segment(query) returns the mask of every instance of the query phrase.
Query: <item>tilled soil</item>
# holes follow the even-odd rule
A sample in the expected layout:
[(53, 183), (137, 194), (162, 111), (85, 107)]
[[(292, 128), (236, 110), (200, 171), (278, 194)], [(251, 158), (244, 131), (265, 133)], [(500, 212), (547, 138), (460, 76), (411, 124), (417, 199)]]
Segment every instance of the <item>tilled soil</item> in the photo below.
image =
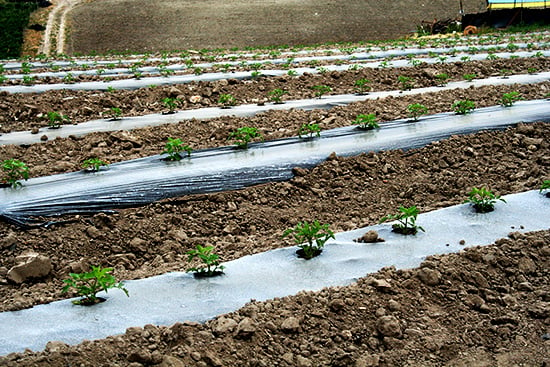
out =
[[(412, 0), (401, 0), (397, 2), (385, 2), (373, 0), (349, 0), (345, 2), (334, 0), (304, 0), (300, 1), (282, 0), (263, 1), (259, 0), (232, 0), (229, 4), (211, 0), (189, 1), (159, 0), (154, 2), (139, 0), (82, 1), (69, 15), (69, 23), (74, 25), (69, 33), (66, 54), (116, 51), (144, 52), (164, 50), (243, 47), (254, 46), (292, 45), (368, 40), (393, 39), (411, 35), (423, 21), (454, 19), (459, 17), (460, 4), (451, 0), (416, 1)], [(487, 4), (481, 0), (463, 0), (464, 12), (469, 13), (485, 12)]]
[[(126, 335), (70, 348), (55, 342), (42, 354), (25, 353), (0, 358), (0, 365), (149, 365), (162, 363), (166, 366), (383, 366), (406, 365), (429, 366), (543, 365), (550, 362), (549, 347), (542, 337), (549, 332), (548, 263), (550, 235), (548, 231), (526, 235), (515, 234), (492, 247), (466, 250), (463, 254), (429, 258), (420, 269), (407, 271), (383, 270), (351, 286), (306, 293), (265, 302), (253, 302), (245, 308), (204, 325), (188, 323), (165, 327), (131, 328)], [(500, 195), (538, 188), (550, 175), (550, 123), (540, 123), (446, 139), (422, 148), (405, 151), (370, 152), (354, 157), (333, 156), (310, 171), (297, 167), (293, 180), (252, 187), (238, 191), (180, 197), (137, 208), (120, 210), (117, 214), (64, 217), (65, 222), (48, 228), (25, 230), (0, 222), (0, 311), (20, 309), (66, 297), (59, 292), (68, 273), (83, 271), (89, 265), (113, 266), (118, 279), (134, 279), (189, 268), (185, 253), (199, 244), (214, 245), (224, 261), (292, 244), (280, 235), (299, 221), (316, 219), (338, 232), (376, 223), (382, 216), (394, 212), (399, 205), (417, 205), (423, 212), (463, 202), (472, 187), (485, 185)], [(548, 93), (549, 83), (528, 86), (488, 87), (362, 102), (326, 111), (271, 112), (248, 119), (228, 117), (204, 122), (194, 121), (146, 129), (55, 140), (23, 147), (0, 146), (0, 157), (16, 157), (29, 163), (33, 176), (76, 170), (81, 160), (93, 155), (113, 162), (160, 152), (168, 136), (186, 139), (195, 149), (224, 145), (230, 131), (243, 125), (259, 127), (268, 140), (293, 135), (302, 123), (315, 121), (324, 129), (348, 125), (360, 113), (376, 113), (381, 121), (405, 117), (407, 104), (418, 102), (430, 107), (430, 113), (449, 110), (454, 100), (471, 99), (480, 107), (499, 103), (502, 93), (517, 90), (527, 99), (544, 98)], [(159, 111), (158, 100), (170, 93), (188, 100), (190, 95), (199, 94), (206, 105), (214, 104), (216, 93), (235, 93), (241, 101), (250, 100), (292, 81), (285, 77), (244, 83), (230, 81), (202, 85), (147, 89), (133, 92), (115, 91), (115, 98), (106, 93), (56, 92), (32, 96), (18, 95), (4, 104), (4, 121), (20, 120), (5, 130), (21, 130), (39, 126), (38, 113), (50, 110), (90, 110), (91, 118), (107, 107), (97, 102), (105, 98), (137, 107), (142, 97), (151, 104), (131, 114)], [(444, 68), (408, 68), (401, 70), (355, 71), (297, 78), (287, 97), (300, 98), (310, 93), (310, 85), (329, 84), (338, 92), (352, 92), (353, 81), (363, 77), (373, 80), (375, 90), (398, 89), (397, 74), (414, 75), (417, 86), (434, 84), (434, 75), (442, 71), (457, 77), (475, 69), (478, 75), (499, 75), (500, 70), (514, 65), (490, 62), (455, 64)], [(9, 284), (5, 275), (17, 256), (29, 249), (51, 258), (55, 270), (46, 279), (34, 279), (20, 285)], [(534, 65), (546, 71), (546, 60), (514, 60), (520, 71)], [(36, 102), (36, 108), (24, 106)]]

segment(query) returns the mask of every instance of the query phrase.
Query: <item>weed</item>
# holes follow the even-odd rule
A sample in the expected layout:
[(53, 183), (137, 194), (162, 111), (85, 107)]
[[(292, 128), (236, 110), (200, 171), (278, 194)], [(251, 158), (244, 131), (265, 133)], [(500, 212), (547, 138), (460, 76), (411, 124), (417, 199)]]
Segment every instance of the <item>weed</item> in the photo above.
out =
[(314, 134), (316, 137), (320, 137), (320, 132), (321, 130), (318, 124), (314, 123), (305, 123), (303, 124), (302, 124), (298, 131), (298, 135), (300, 138), (304, 138), (304, 136), (305, 135), (309, 135), (305, 137), (310, 139), (314, 137)]
[(459, 100), (461, 101), (456, 101), (452, 104), (452, 108), (455, 113), (459, 115), (463, 115), (467, 114), (471, 112), (475, 109), (475, 104), (473, 101), (467, 100)]
[(29, 176), (28, 168), (26, 164), (18, 160), (14, 159), (8, 159), (3, 161), (1, 166), (2, 168), (3, 175), (1, 179), (1, 182), (10, 186), (13, 188), (16, 188), (23, 185), (18, 181), (21, 179), (28, 180)]
[(500, 69), (500, 75), (501, 75), (503, 79), (506, 79), (510, 77), (508, 76), (512, 74), (512, 71), (508, 69)]
[(527, 70), (528, 73), (531, 74), (536, 74), (538, 70), (537, 68), (533, 67), (529, 67)]
[(511, 107), (515, 102), (523, 99), (520, 93), (516, 91), (511, 91), (513, 92), (505, 93), (503, 94), (501, 100), (501, 105), (504, 107)]
[(200, 75), (203, 74), (204, 71), (203, 70), (201, 67), (196, 67), (193, 69), (193, 73), (196, 75)]
[(106, 166), (109, 164), (108, 163), (98, 158), (91, 158), (83, 161), (81, 165), (83, 169), (94, 172), (98, 172), (102, 166)]
[(236, 99), (230, 94), (221, 94), (218, 99), (218, 104), (222, 105), (223, 108), (229, 108), (235, 105), (236, 105)]
[(274, 89), (268, 93), (269, 96), (271, 101), (276, 104), (283, 104), (282, 97), (283, 95), (288, 93), (287, 91), (280, 89)]
[(200, 268), (194, 267), (187, 269), (187, 272), (194, 272), (196, 276), (202, 276), (209, 277), (217, 275), (223, 273), (224, 266), (219, 264), (219, 255), (213, 253), (214, 247), (212, 246), (205, 246), (197, 245), (196, 249), (188, 251), (186, 254), (188, 255), (188, 262), (190, 262), (197, 257), (206, 266)]
[(416, 206), (407, 207), (400, 206), (397, 214), (391, 215), (387, 215), (381, 218), (379, 224), (389, 220), (396, 220), (399, 222), (392, 225), (392, 229), (394, 232), (406, 235), (414, 235), (420, 230), (424, 232), (426, 231), (420, 226), (416, 226), (416, 221), (419, 211)]
[(367, 79), (363, 78), (362, 79), (356, 80), (354, 84), (354, 87), (357, 94), (362, 95), (366, 94), (371, 90), (371, 86), (367, 84), (371, 83), (371, 81)]
[(107, 92), (111, 93), (115, 91), (117, 89), (113, 88), (115, 87), (109, 86), (108, 85)]
[(463, 56), (459, 59), (463, 62), (467, 62), (471, 60), (472, 59), (468, 56)]
[(407, 110), (409, 114), (409, 117), (412, 117), (413, 121), (418, 121), (419, 116), (426, 114), (428, 112), (428, 108), (424, 105), (419, 103), (415, 103), (407, 106)]
[(113, 275), (109, 274), (114, 268), (104, 268), (92, 266), (92, 270), (90, 272), (80, 273), (69, 273), (70, 278), (63, 281), (65, 285), (62, 289), (63, 293), (67, 293), (69, 289), (74, 288), (79, 296), (83, 297), (82, 299), (73, 301), (73, 304), (80, 305), (92, 305), (98, 303), (97, 293), (101, 291), (108, 292), (108, 289), (116, 288), (120, 289), (128, 296), (130, 295), (121, 282), (117, 282), (116, 278)]
[(259, 138), (263, 140), (262, 136), (258, 129), (253, 127), (240, 127), (235, 132), (231, 132), (228, 139), (233, 139), (234, 143), (238, 148), (243, 149), (248, 149), (248, 143), (254, 139)]
[(181, 152), (186, 152), (189, 157), (193, 149), (188, 145), (184, 144), (181, 139), (177, 138), (171, 138), (169, 137), (167, 142), (165, 145), (164, 151), (161, 153), (162, 155), (167, 154), (168, 156), (165, 160), (174, 161), (178, 161), (182, 159)]
[(364, 130), (371, 130), (379, 127), (376, 116), (373, 112), (369, 114), (361, 114), (357, 115), (356, 120), (352, 122), (353, 125), (357, 125), (357, 128)]
[(330, 86), (324, 85), (316, 85), (311, 87), (315, 92), (315, 96), (320, 99), (321, 99), (323, 95), (332, 91), (332, 89)]
[(470, 203), (475, 207), (476, 212), (481, 213), (485, 213), (490, 212), (494, 210), (494, 204), (499, 200), (503, 202), (507, 202), (499, 196), (495, 195), (489, 190), (484, 187), (479, 188), (473, 187), (464, 203)]
[(48, 122), (48, 126), (52, 129), (60, 128), (62, 124), (66, 122), (70, 122), (70, 120), (67, 115), (62, 115), (61, 113), (54, 111), (48, 111), (47, 114)]
[(292, 76), (296, 76), (298, 75), (297, 71), (293, 70), (288, 70), (287, 75)]
[(309, 223), (306, 221), (300, 222), (293, 228), (288, 229), (283, 232), (283, 238), (292, 234), (295, 242), (302, 251), (298, 254), (305, 259), (310, 259), (320, 254), (326, 242), (330, 239), (334, 239), (334, 233), (329, 228), (328, 224), (321, 225), (316, 219), (313, 223)]

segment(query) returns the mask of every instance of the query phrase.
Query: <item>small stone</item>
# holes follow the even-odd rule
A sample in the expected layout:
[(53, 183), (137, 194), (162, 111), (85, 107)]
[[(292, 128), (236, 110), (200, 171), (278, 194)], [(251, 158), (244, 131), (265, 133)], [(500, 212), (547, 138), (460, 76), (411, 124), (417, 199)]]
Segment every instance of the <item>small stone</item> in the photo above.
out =
[(221, 335), (226, 333), (231, 332), (238, 326), (238, 324), (235, 320), (230, 318), (220, 317), (214, 324), (212, 329), (213, 333), (217, 335)]
[(517, 288), (521, 291), (531, 292), (533, 289), (532, 285), (528, 282), (522, 282), (518, 284)]
[(300, 167), (294, 167), (292, 170), (292, 172), (295, 176), (302, 177), (307, 175), (308, 174), (308, 170)]
[(387, 291), (391, 289), (392, 287), (390, 283), (387, 280), (383, 279), (377, 279), (375, 278), (370, 281), (370, 285), (374, 286), (377, 289), (381, 291)]
[(35, 127), (33, 128), (32, 128), (30, 132), (32, 133), (30, 134), (38, 134), (39, 132), (39, 128)]
[(257, 330), (255, 323), (252, 319), (247, 317), (248, 318), (245, 318), (238, 324), (236, 333), (237, 337), (245, 339), (252, 337)]
[(162, 361), (159, 365), (159, 367), (186, 367), (183, 361), (173, 356), (164, 356), (163, 360)]
[(299, 367), (310, 367), (312, 366), (312, 362), (307, 358), (300, 355), (299, 354), (296, 358), (296, 366)]
[(281, 327), (282, 330), (287, 333), (298, 333), (300, 330), (300, 321), (295, 317), (288, 317), (282, 322)]
[(136, 362), (144, 364), (148, 364), (152, 362), (152, 357), (150, 352), (146, 350), (142, 349), (140, 350), (131, 352), (127, 357), (128, 362)]
[(376, 327), (378, 331), (382, 336), (397, 337), (401, 335), (401, 327), (397, 318), (393, 316), (383, 316), (378, 319), (376, 323)]
[(392, 299), (393, 300), (388, 301), (388, 307), (390, 311), (397, 311), (401, 310), (401, 304), (396, 301)]
[(377, 231), (373, 230), (370, 230), (363, 235), (363, 236), (356, 240), (356, 242), (367, 243), (385, 242), (384, 241), (384, 239), (380, 238), (378, 235)]
[(49, 341), (46, 345), (45, 350), (51, 353), (61, 352), (59, 353), (61, 353), (66, 351), (69, 347), (70, 346), (61, 341)]
[(334, 312), (338, 312), (342, 310), (345, 306), (345, 304), (343, 300), (339, 299), (333, 299), (335, 300), (331, 300), (329, 304), (329, 308)]
[(417, 277), (425, 284), (430, 286), (434, 286), (440, 284), (441, 274), (439, 271), (427, 268), (421, 268), (417, 273)]
[(49, 139), (47, 135), (46, 136), (45, 134), (41, 136), (40, 139), (42, 141), (47, 141)]
[(216, 367), (222, 367), (223, 365), (222, 361), (211, 351), (209, 350), (207, 351), (206, 351), (204, 356), (203, 359), (209, 366)]
[(9, 233), (9, 234), (1, 239), (0, 240), (0, 249), (4, 249), (9, 248), (13, 246), (17, 243), (17, 238), (14, 233)]
[(52, 266), (50, 258), (31, 251), (22, 254), (15, 259), (17, 264), (8, 271), (7, 278), (14, 283), (20, 284), (31, 278), (41, 278), (49, 275), (52, 270)]

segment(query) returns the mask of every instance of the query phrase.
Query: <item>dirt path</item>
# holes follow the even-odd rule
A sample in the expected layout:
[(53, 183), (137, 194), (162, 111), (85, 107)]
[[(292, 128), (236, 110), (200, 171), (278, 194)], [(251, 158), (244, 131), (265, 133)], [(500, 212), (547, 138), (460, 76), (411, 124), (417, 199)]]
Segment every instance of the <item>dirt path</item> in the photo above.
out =
[(69, 13), (81, 0), (58, 0), (53, 2), (54, 7), (50, 12), (46, 26), (43, 41), (39, 49), (39, 52), (48, 56), (55, 54), (61, 54), (65, 53), (65, 44), (67, 16)]

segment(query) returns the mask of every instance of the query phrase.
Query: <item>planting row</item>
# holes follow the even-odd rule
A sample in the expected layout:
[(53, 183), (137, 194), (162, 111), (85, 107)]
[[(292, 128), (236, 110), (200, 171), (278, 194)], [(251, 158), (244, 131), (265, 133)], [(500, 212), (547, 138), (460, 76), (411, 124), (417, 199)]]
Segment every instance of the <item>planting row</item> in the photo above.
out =
[[(29, 170), (26, 164), (18, 159), (11, 158), (1, 161), (2, 175), (0, 179), (0, 184), (9, 187), (16, 188), (22, 185), (21, 180), (29, 179)], [(249, 143), (255, 140), (264, 140), (261, 134), (256, 127), (244, 126), (230, 133), (227, 140), (233, 140), (236, 147), (240, 149), (247, 149)], [(164, 148), (161, 154), (167, 154), (166, 161), (179, 161), (185, 156), (190, 157), (193, 148), (178, 138), (168, 138)], [(352, 124), (361, 130), (372, 130), (380, 127), (378, 123), (376, 113), (358, 114)], [(317, 123), (304, 123), (299, 127), (297, 134), (299, 138), (308, 140), (320, 136), (321, 129)], [(464, 115), (472, 112), (476, 107), (475, 101), (467, 100), (454, 101), (451, 107), (457, 115)], [(411, 118), (410, 122), (417, 122), (421, 116), (428, 113), (428, 107), (419, 103), (407, 105), (407, 114)], [(85, 160), (81, 163), (83, 170), (91, 172), (98, 172), (100, 168), (108, 166), (107, 162), (98, 157), (93, 157)], [(51, 111), (47, 113), (49, 120), (48, 125), (50, 129), (57, 129), (68, 120), (67, 116), (55, 111)], [(504, 93), (501, 98), (501, 106), (510, 107), (516, 102), (524, 98), (516, 90), (508, 93)], [(284, 90), (276, 89), (270, 93), (274, 103), (282, 103), (280, 98), (284, 94)], [(177, 104), (177, 99), (167, 98), (163, 100), (169, 109), (168, 113), (172, 113)], [(230, 95), (222, 95), (222, 103), (229, 107), (235, 99)], [(114, 109), (112, 119), (117, 120), (121, 118), (120, 109)], [(321, 99), (324, 89), (319, 87), (317, 94)], [(364, 87), (361, 79), (356, 85), (360, 88)]]
[[(413, 88), (433, 86), (443, 86), (450, 82), (464, 80), (469, 81), (497, 74), (502, 78), (509, 78), (511, 74), (528, 73), (532, 75), (549, 70), (550, 58), (529, 59), (501, 60), (486, 62), (459, 63), (447, 65), (434, 65), (428, 68), (418, 66), (394, 69), (373, 69), (353, 71), (333, 72), (314, 75), (304, 75), (299, 77), (285, 76), (274, 78), (260, 78), (254, 81), (222, 80), (206, 83), (195, 83), (172, 86), (162, 86), (143, 88), (133, 91), (123, 91), (110, 88), (104, 93), (96, 92), (85, 92), (53, 91), (39, 95), (4, 95), (5, 102), (0, 112), (1, 131), (5, 132), (29, 129), (42, 126), (50, 119), (48, 112), (57, 112), (64, 116), (63, 123), (74, 123), (100, 117), (136, 116), (150, 112), (170, 112), (179, 109), (193, 109), (206, 106), (227, 106), (250, 103), (282, 102), (286, 100), (307, 98), (346, 93), (357, 93), (364, 94), (375, 91), (388, 90), (404, 91)], [(100, 83), (99, 88), (108, 88)]]

